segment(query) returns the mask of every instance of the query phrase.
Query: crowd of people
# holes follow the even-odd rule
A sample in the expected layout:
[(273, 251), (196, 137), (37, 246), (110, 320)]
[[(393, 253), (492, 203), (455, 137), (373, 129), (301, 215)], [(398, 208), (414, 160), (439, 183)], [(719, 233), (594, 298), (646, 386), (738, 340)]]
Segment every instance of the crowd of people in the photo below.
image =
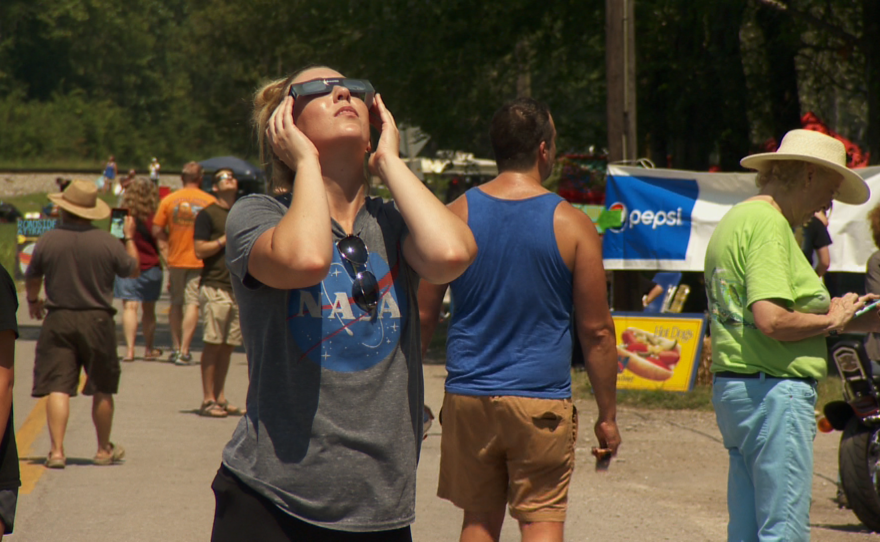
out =
[[(155, 344), (155, 308), (168, 270), (172, 364), (194, 364), (191, 348), (200, 313), (203, 320), (202, 399), (198, 414), (214, 418), (241, 415), (212, 485), (216, 501), (212, 541), (408, 541), (415, 512), (415, 478), (426, 419), (421, 361), (435, 328), (447, 289), (456, 299), (448, 333), (438, 495), (462, 510), (461, 542), (498, 540), (507, 511), (518, 522), (523, 541), (562, 541), (579, 429), (571, 391), (571, 361), (576, 342), (598, 406), (593, 453), (598, 468), (606, 468), (622, 443), (616, 420), (617, 353), (599, 237), (589, 217), (543, 186), (556, 160), (556, 126), (548, 106), (528, 97), (502, 104), (488, 126), (499, 175), (444, 206), (401, 160), (396, 120), (368, 80), (347, 78), (329, 67), (313, 67), (267, 84), (255, 94), (253, 117), (272, 184), (269, 193), (236, 198), (238, 185), (232, 170), (214, 172), (211, 194), (199, 189), (204, 171), (195, 161), (183, 166), (183, 188), (160, 200), (155, 181), (132, 177), (120, 192), (119, 206), (128, 210), (121, 241), (91, 224), (110, 215), (95, 183), (75, 180), (49, 198), (59, 206), (60, 225), (40, 238), (25, 276), (30, 316), (44, 320), (36, 350), (33, 397), (46, 396), (51, 447), (46, 467), (65, 468), (64, 441), (70, 398), (77, 395), (80, 369), (85, 370), (97, 436), (96, 465), (122, 462), (126, 450), (109, 439), (120, 372), (112, 298), (123, 300), (124, 363), (134, 361), (139, 310), (147, 360), (164, 358)], [(747, 156), (741, 165), (757, 170), (758, 195), (735, 206), (715, 229), (706, 255), (704, 280), (712, 331), (715, 411), (729, 459), (729, 540), (808, 540), (816, 384), (826, 373), (825, 337), (846, 331), (880, 332), (879, 314), (853, 315), (876, 294), (831, 296), (809, 262), (793, 230), (836, 201), (857, 205), (868, 200), (868, 186), (846, 166), (843, 145), (826, 135), (798, 130), (788, 133), (777, 152)], [(224, 393), (231, 352), (241, 344), (247, 353), (249, 382), (245, 409), (231, 405)], [(10, 533), (14, 518), (16, 474), (0, 457), (0, 521)], [(0, 390), (4, 390), (18, 328), (6, 309), (0, 316)], [(394, 201), (369, 196), (369, 174), (380, 177)], [(0, 419), (9, 419), (12, 403), (0, 392)], [(112, 156), (103, 178), (117, 177)], [(16, 453), (5, 436), (0, 455)]]

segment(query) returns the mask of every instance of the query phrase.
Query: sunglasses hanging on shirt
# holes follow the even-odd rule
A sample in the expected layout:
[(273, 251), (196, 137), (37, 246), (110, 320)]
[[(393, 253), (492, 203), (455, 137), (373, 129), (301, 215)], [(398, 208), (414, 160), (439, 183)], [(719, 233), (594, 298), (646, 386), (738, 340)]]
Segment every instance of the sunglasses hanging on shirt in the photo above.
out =
[(375, 276), (367, 268), (369, 257), (368, 249), (362, 239), (356, 235), (349, 235), (340, 239), (336, 245), (342, 259), (349, 263), (353, 268), (355, 275), (352, 286), (352, 297), (357, 305), (363, 310), (371, 313), (378, 306), (379, 286)]

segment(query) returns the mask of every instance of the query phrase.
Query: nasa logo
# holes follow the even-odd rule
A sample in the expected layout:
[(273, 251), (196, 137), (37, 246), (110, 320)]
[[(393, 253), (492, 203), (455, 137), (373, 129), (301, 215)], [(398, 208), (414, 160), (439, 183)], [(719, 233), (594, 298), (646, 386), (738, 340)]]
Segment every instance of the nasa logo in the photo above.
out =
[(334, 250), (334, 259), (327, 277), (319, 284), (309, 288), (290, 291), (288, 302), (288, 328), (295, 342), (303, 354), (301, 359), (307, 359), (327, 369), (342, 372), (354, 372), (368, 369), (386, 358), (399, 343), (401, 335), (401, 316), (407, 313), (408, 307), (406, 295), (397, 272), (397, 266), (392, 270), (378, 254), (370, 253), (369, 267), (376, 275), (379, 286), (379, 304), (371, 315), (359, 308), (351, 297), (353, 279), (350, 272), (339, 258), (338, 253)]

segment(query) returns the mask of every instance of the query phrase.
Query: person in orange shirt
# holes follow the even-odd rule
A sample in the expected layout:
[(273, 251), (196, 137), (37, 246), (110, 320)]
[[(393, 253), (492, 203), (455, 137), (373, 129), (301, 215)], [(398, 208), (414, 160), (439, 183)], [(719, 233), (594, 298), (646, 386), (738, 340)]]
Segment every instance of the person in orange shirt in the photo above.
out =
[(198, 293), (200, 276), (203, 263), (195, 254), (193, 238), (195, 218), (199, 211), (216, 201), (215, 197), (199, 188), (202, 178), (202, 167), (197, 162), (190, 162), (183, 166), (182, 175), (183, 188), (172, 193), (162, 200), (153, 221), (153, 236), (157, 240), (161, 257), (166, 262), (169, 273), (171, 304), (169, 315), (172, 339), (172, 351), (169, 361), (179, 365), (188, 365), (192, 363), (190, 347), (198, 321), (199, 300)]

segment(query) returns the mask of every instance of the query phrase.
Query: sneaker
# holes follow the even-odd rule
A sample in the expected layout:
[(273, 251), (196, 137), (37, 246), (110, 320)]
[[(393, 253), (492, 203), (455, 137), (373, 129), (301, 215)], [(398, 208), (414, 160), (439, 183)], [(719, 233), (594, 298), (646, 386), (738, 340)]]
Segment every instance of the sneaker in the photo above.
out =
[(187, 366), (192, 364), (192, 356), (190, 352), (185, 354), (180, 354), (174, 359), (174, 364), (180, 366)]
[(176, 350), (172, 350), (171, 354), (169, 355), (168, 362), (171, 363), (177, 363), (178, 357), (180, 356), (180, 352)]

